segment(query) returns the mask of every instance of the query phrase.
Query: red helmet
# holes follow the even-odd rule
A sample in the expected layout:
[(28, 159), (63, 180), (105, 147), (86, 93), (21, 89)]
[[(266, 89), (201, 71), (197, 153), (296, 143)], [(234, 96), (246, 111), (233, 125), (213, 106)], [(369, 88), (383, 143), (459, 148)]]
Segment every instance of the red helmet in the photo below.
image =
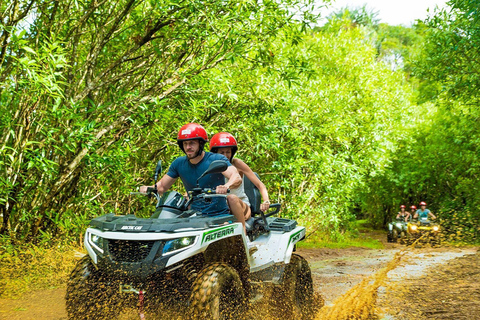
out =
[(413, 205), (409, 208), (415, 210), (418, 208), (414, 205)]
[(421, 206), (426, 206), (427, 205), (426, 202), (423, 201), (418, 204)]
[[(227, 147), (231, 147), (232, 149), (232, 159), (234, 155), (238, 148), (236, 139), (230, 133), (226, 132), (221, 132), (216, 134), (215, 134), (210, 141), (210, 151), (216, 153), (217, 153), (219, 148)], [(231, 158), (230, 161), (232, 160)]]
[(178, 133), (177, 138), (177, 142), (181, 150), (185, 153), (183, 146), (183, 141), (190, 140), (200, 140), (199, 156), (203, 150), (205, 144), (208, 140), (208, 136), (205, 129), (201, 125), (194, 123), (188, 123), (181, 127)]
[(406, 206), (404, 205), (400, 205), (400, 208), (406, 208)]

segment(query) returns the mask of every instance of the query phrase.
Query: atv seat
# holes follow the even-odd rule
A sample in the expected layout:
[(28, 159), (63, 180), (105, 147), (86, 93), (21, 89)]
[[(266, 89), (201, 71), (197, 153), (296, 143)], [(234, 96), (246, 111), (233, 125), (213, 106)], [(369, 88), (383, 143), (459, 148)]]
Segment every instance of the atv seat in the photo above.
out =
[[(269, 225), (267, 218), (278, 213), (280, 209), (280, 203), (270, 205), (270, 208), (276, 209), (266, 214), (260, 210), (261, 199), (261, 195), (258, 189), (250, 180), (247, 176), (244, 176), (244, 189), (250, 203), (251, 213), (251, 218), (246, 221), (246, 225), (247, 233), (250, 234), (255, 231), (254, 230), (267, 232), (270, 230)], [(258, 174), (256, 172), (255, 175), (259, 178)]]

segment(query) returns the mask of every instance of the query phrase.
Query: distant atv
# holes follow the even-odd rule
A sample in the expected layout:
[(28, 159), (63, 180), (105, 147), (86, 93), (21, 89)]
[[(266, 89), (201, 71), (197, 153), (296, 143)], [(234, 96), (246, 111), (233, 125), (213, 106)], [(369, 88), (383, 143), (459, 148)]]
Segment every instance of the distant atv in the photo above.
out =
[(388, 224), (388, 228), (387, 241), (390, 242), (397, 242), (399, 239), (403, 241), (406, 237), (407, 233), (407, 222), (405, 222), (405, 218), (398, 218)]
[[(173, 191), (167, 192), (160, 197), (154, 188), (149, 188), (148, 193), (158, 198), (155, 213), (147, 219), (129, 215), (118, 216), (109, 214), (93, 219), (85, 234), (84, 242), (88, 254), (79, 261), (70, 276), (67, 287), (66, 300), (68, 319), (114, 319), (126, 307), (137, 307), (141, 318), (145, 318), (145, 311), (157, 318), (164, 318), (163, 309), (184, 310), (183, 316), (199, 319), (241, 319), (250, 305), (248, 301), (262, 300), (263, 295), (270, 297), (277, 318), (292, 319), (308, 319), (313, 316), (314, 300), (313, 282), (309, 265), (305, 259), (293, 253), (296, 243), (305, 238), (305, 228), (297, 225), (295, 220), (271, 217), (280, 210), (280, 204), (270, 205), (275, 210), (266, 214), (260, 211), (260, 193), (245, 176), (245, 189), (252, 206), (252, 218), (247, 221), (247, 234), (233, 215), (208, 216), (189, 209), (191, 203), (200, 199), (208, 200), (213, 197), (226, 197), (210, 189), (197, 188), (189, 192), (187, 201), (180, 193)], [(224, 161), (214, 161), (203, 175), (222, 172), (228, 168)], [(155, 182), (161, 169), (160, 162), (155, 172)]]
[(418, 240), (423, 243), (438, 244), (440, 243), (440, 232), (441, 228), (437, 223), (427, 218), (420, 218), (420, 219), (409, 222), (407, 226), (407, 244), (410, 244)]

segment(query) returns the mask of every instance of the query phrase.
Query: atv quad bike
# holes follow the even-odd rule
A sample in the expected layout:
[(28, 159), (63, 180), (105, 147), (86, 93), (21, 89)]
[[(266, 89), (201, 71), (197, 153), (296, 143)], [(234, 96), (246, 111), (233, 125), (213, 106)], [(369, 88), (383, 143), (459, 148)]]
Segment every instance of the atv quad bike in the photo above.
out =
[(440, 227), (438, 224), (427, 218), (420, 218), (420, 219), (409, 222), (407, 226), (407, 244), (410, 244), (418, 240), (424, 243), (429, 243), (433, 245), (440, 243)]
[[(273, 217), (280, 209), (280, 204), (271, 204), (272, 211), (265, 214), (260, 211), (260, 193), (245, 176), (245, 189), (251, 203), (252, 218), (247, 221), (247, 233), (233, 215), (223, 215), (211, 216), (189, 209), (191, 203), (200, 199), (227, 196), (216, 194), (214, 190), (197, 187), (188, 194), (188, 201), (177, 191), (166, 192), (160, 197), (154, 188), (149, 188), (148, 193), (158, 198), (155, 213), (149, 218), (139, 218), (134, 215), (120, 215), (109, 214), (93, 219), (85, 234), (84, 243), (88, 254), (79, 261), (70, 276), (67, 287), (66, 300), (68, 319), (114, 319), (126, 307), (138, 307), (140, 318), (153, 314), (157, 318), (164, 318), (164, 309), (183, 310), (182, 316), (197, 319), (241, 319), (249, 307), (265, 295), (270, 297), (279, 316), (288, 319), (307, 319), (313, 316), (313, 284), (310, 268), (305, 259), (293, 253), (296, 243), (305, 238), (305, 228), (297, 225), (295, 220)], [(228, 168), (224, 161), (214, 161), (203, 175), (222, 172)], [(160, 161), (155, 172), (155, 183), (161, 168)]]
[(397, 219), (388, 224), (388, 228), (387, 241), (390, 242), (397, 242), (399, 238), (402, 242), (406, 237), (407, 231), (407, 223), (404, 218), (397, 218)]

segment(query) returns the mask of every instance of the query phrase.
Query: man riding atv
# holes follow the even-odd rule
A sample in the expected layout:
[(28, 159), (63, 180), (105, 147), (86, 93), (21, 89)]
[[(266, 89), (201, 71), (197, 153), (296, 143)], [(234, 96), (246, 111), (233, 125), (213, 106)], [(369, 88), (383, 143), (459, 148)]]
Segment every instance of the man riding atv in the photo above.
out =
[[(157, 198), (154, 213), (148, 218), (139, 217), (125, 208), (125, 214), (108, 213), (91, 220), (83, 238), (87, 254), (78, 261), (68, 280), (66, 292), (66, 309), (69, 320), (83, 319), (88, 320), (117, 319), (125, 309), (137, 308), (140, 319), (147, 317), (164, 319), (166, 312), (174, 313), (173, 318), (213, 319), (264, 319), (255, 313), (257, 305), (266, 303), (273, 319), (311, 319), (316, 307), (312, 276), (308, 262), (294, 252), (298, 242), (305, 239), (306, 229), (292, 219), (275, 217), (281, 207), (279, 203), (269, 205), (268, 210), (262, 212), (260, 192), (248, 177), (244, 177), (245, 191), (249, 200), (252, 217), (245, 222), (242, 211), (235, 206), (235, 198), (228, 202), (232, 214), (228, 214), (227, 189), (236, 186), (241, 181), (236, 170), (224, 156), (202, 151), (207, 138), (205, 129), (197, 124), (189, 124), (181, 128), (178, 137), (179, 146), (187, 155), (174, 160), (167, 174), (158, 182), (162, 162), (157, 163), (154, 176), (154, 187), (141, 187), (141, 193), (131, 193)], [(179, 176), (188, 192), (188, 200), (177, 191), (168, 190)], [(225, 185), (225, 177), (230, 179)]]
[(437, 218), (430, 210), (426, 209), (426, 202), (422, 201), (420, 204), (421, 209), (417, 210), (414, 215), (414, 221), (408, 223), (407, 229), (408, 243), (410, 243), (418, 239), (423, 238), (419, 241), (435, 244), (440, 243), (440, 226), (432, 221)]
[(397, 242), (398, 238), (402, 238), (401, 239), (405, 238), (407, 230), (407, 221), (408, 221), (410, 217), (410, 213), (406, 211), (405, 212), (406, 206), (401, 204), (400, 208), (400, 212), (397, 213), (396, 220), (389, 223), (388, 226), (388, 231), (387, 238), (388, 242)]
[(426, 209), (427, 204), (425, 204), (427, 203), (423, 201), (421, 202), (420, 203), (420, 209), (419, 209), (415, 212), (414, 219), (420, 219), (424, 218), (428, 219), (430, 216), (432, 219), (436, 219), (436, 216), (428, 209)]

